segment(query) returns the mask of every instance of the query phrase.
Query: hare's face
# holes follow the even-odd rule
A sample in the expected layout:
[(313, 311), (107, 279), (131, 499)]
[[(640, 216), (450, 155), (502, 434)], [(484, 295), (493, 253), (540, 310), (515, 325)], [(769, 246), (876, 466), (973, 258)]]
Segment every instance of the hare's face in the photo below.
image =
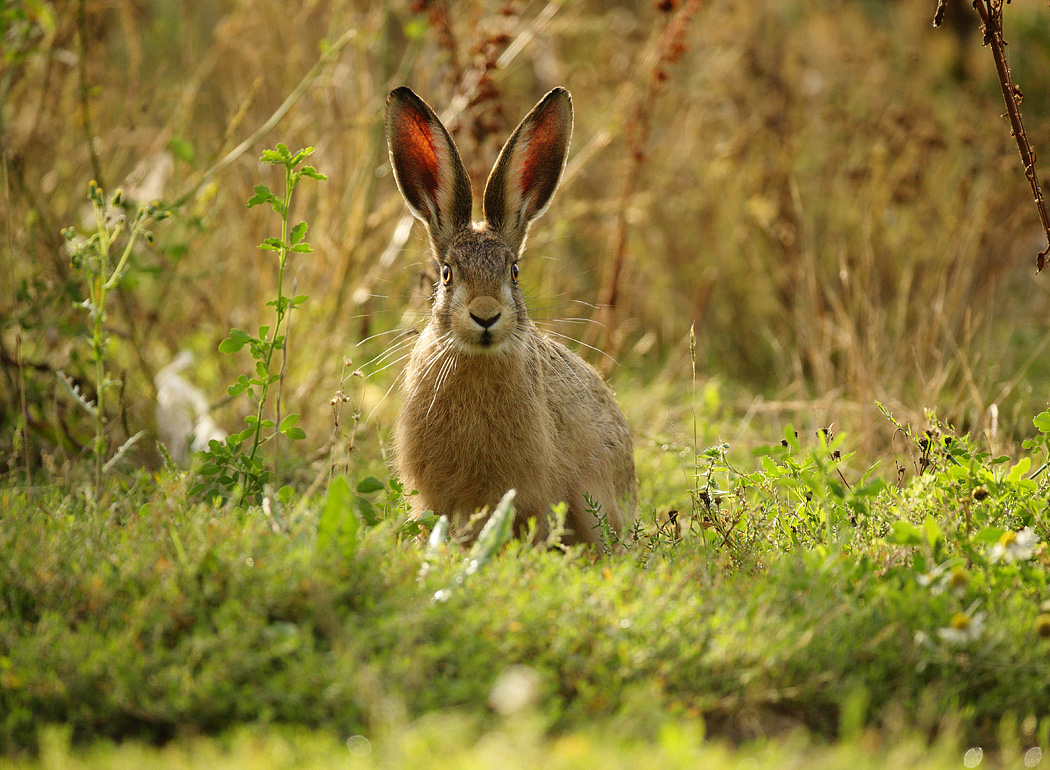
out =
[(500, 353), (517, 333), (524, 330), (527, 318), (525, 305), (518, 284), (517, 256), (499, 235), (488, 231), (472, 229), (461, 234), (438, 262), (439, 279), (436, 286), (432, 319), (439, 333), (449, 334), (452, 342), (461, 352), (482, 355)]

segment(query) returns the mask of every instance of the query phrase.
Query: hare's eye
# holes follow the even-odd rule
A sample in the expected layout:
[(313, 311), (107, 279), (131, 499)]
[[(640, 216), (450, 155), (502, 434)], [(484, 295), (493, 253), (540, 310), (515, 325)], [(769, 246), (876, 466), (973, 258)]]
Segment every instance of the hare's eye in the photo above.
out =
[(441, 264), (441, 278), (443, 285), (447, 286), (451, 284), (452, 280), (452, 274), (451, 267), (447, 264)]
[(511, 267), (511, 277), (513, 282), (517, 284), (519, 273), (519, 268), (517, 263), (513, 263)]

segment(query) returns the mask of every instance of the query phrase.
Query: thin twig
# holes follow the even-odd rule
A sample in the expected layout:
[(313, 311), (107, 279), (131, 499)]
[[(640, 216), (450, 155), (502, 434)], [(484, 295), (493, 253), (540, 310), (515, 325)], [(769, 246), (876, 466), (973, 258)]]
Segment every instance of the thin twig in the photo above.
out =
[(1047, 248), (1039, 252), (1036, 263), (1037, 273), (1043, 269), (1050, 246), (1050, 219), (1035, 169), (1036, 156), (1029, 143), (1022, 122), (1019, 106), (1022, 95), (1020, 89), (1012, 83), (1008, 64), (1006, 60), (1002, 26), (1002, 0), (974, 0), (974, 5), (984, 25), (984, 42), (991, 46), (999, 79), (1014, 137), (1016, 141), (1025, 171), (1025, 175), (1031, 186), (1037, 211), (1047, 239)]
[(86, 73), (87, 59), (87, 43), (86, 0), (80, 0), (78, 7), (78, 34), (80, 46), (80, 53), (78, 65), (80, 104), (81, 108), (81, 115), (94, 178), (100, 186), (105, 187), (99, 158), (96, 151), (94, 135), (92, 129), (88, 97), (88, 86)]

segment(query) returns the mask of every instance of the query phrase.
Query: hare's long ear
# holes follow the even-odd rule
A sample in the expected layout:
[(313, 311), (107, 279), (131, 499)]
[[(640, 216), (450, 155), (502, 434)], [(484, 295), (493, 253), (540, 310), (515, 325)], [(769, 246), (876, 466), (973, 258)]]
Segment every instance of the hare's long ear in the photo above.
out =
[(389, 94), (386, 104), (385, 128), (391, 162), (397, 184), (413, 214), (425, 223), (432, 243), (438, 255), (446, 251), (455, 233), (470, 224), (472, 209), (472, 193), (470, 181), (454, 142), (434, 111), (408, 87), (401, 86)]
[(567, 157), (573, 122), (572, 104), (569, 92), (562, 88), (555, 88), (546, 95), (523, 120), (505, 144), (487, 181), (484, 197), (484, 215), (490, 227), (502, 233), (513, 251), (518, 252), (523, 246), (530, 223), (547, 208), (559, 183)]

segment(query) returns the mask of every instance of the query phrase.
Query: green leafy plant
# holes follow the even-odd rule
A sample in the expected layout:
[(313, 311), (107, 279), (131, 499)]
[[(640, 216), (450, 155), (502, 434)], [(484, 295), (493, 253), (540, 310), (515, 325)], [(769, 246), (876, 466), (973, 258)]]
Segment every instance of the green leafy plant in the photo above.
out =
[[(277, 297), (266, 304), (275, 311), (275, 324), (259, 326), (257, 337), (235, 327), (219, 346), (220, 353), (233, 354), (247, 346), (255, 363), (253, 376), (242, 374), (227, 390), (232, 397), (247, 394), (256, 410), (245, 418), (246, 428), (229, 436), (223, 443), (213, 439), (202, 453), (201, 475), (212, 482), (209, 486), (222, 498), (227, 499), (237, 490), (241, 502), (259, 500), (276, 473), (277, 451), (275, 447), (273, 471), (267, 468), (259, 453), (262, 444), (281, 435), (292, 440), (305, 439), (305, 432), (298, 426), (299, 414), (288, 414), (277, 421), (265, 415), (272, 385), (278, 384), (274, 413), (280, 415), (280, 383), (285, 369), (287, 321), (289, 312), (300, 307), (309, 298), (305, 295), (284, 296), (284, 281), (287, 259), (291, 253), (310, 253), (313, 249), (305, 239), (308, 226), (304, 220), (289, 228), (289, 218), (293, 194), (304, 177), (320, 181), (328, 178), (312, 166), (302, 164), (315, 150), (311, 146), (292, 153), (283, 142), (274, 149), (266, 150), (260, 158), (264, 164), (283, 167), (285, 184), (282, 196), (275, 195), (266, 185), (256, 185), (254, 195), (247, 201), (247, 208), (266, 203), (281, 219), (281, 236), (267, 238), (259, 246), (261, 250), (274, 252), (278, 255)], [(272, 371), (276, 351), (281, 351), (282, 363), (277, 373)], [(195, 489), (199, 493), (208, 485), (202, 481)]]
[(62, 234), (72, 246), (71, 264), (83, 273), (87, 289), (87, 298), (79, 305), (88, 313), (91, 357), (94, 367), (95, 399), (91, 400), (70, 380), (62, 375), (61, 380), (73, 397), (93, 418), (95, 434), (91, 449), (95, 460), (94, 477), (94, 496), (96, 505), (100, 502), (103, 475), (143, 433), (138, 433), (131, 437), (110, 458), (106, 430), (106, 392), (119, 382), (111, 378), (105, 369), (110, 336), (106, 328), (106, 309), (110, 293), (116, 288), (132, 266), (132, 257), (136, 243), (140, 237), (152, 244), (153, 236), (148, 227), (151, 222), (163, 219), (168, 215), (155, 203), (137, 208), (129, 223), (122, 189), (118, 189), (108, 202), (101, 187), (93, 179), (89, 184), (88, 196), (93, 212), (94, 231), (84, 239), (79, 239), (74, 228), (66, 228)]

